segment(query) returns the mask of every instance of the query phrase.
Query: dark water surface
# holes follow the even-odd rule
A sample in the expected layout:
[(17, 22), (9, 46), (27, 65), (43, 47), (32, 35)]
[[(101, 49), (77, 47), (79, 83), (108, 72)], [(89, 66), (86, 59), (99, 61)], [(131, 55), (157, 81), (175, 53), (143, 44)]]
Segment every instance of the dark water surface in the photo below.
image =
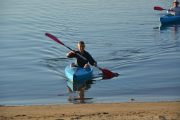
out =
[(136, 1), (128, 0), (124, 1), (114, 0), (75, 0), (29, 0), (2, 0), (0, 6), (0, 95), (0, 105), (7, 105), (57, 104), (68, 103), (67, 99), (66, 80), (64, 73), (64, 68), (70, 63), (74, 61), (73, 59), (67, 59), (65, 55), (68, 50), (44, 36), (44, 32), (49, 32), (55, 35), (70, 47), (75, 48), (77, 41), (84, 40), (88, 51), (92, 54), (97, 61), (99, 66), (104, 67), (121, 74), (118, 78), (105, 81), (97, 81), (85, 92), (85, 96), (92, 98), (88, 101), (93, 103), (102, 102), (126, 102), (132, 99), (139, 101), (163, 101), (180, 100), (180, 26), (176, 25), (168, 26), (162, 29), (158, 29), (159, 25), (159, 17), (166, 13), (166, 11), (160, 12), (152, 10), (154, 6), (158, 5), (168, 9), (171, 5), (171, 0), (162, 1), (154, 0), (140, 0)]

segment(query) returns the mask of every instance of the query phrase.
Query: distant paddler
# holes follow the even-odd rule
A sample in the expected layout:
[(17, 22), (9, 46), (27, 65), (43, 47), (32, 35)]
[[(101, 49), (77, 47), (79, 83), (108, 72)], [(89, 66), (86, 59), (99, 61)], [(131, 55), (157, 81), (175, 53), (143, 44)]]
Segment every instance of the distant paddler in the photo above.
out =
[(174, 0), (173, 3), (172, 9), (171, 7), (168, 11), (167, 10), (168, 14), (171, 14), (177, 16), (177, 15), (180, 16), (180, 10), (179, 1), (178, 0)]

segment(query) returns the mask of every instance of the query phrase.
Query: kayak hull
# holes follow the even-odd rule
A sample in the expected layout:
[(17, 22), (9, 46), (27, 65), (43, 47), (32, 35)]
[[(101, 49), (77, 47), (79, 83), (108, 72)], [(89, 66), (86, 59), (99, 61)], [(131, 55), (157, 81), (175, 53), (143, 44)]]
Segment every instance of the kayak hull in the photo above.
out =
[(93, 69), (91, 68), (83, 69), (85, 68), (77, 67), (71, 67), (70, 65), (66, 67), (65, 70), (65, 75), (67, 78), (67, 85), (72, 91), (76, 91), (82, 87), (86, 82), (92, 79)]
[(168, 15), (161, 16), (160, 19), (161, 25), (171, 24), (176, 23), (180, 23), (180, 17), (178, 14), (177, 16), (166, 14)]

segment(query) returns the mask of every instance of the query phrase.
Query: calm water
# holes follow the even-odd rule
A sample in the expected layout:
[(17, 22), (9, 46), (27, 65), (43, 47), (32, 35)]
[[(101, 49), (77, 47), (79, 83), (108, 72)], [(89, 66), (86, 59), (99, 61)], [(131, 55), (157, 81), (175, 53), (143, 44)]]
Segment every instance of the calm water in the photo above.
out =
[(53, 0), (33, 0), (29, 1), (25, 0), (1, 0), (0, 9), (0, 105), (18, 105), (41, 104), (50, 104), (69, 103), (67, 100), (68, 96), (66, 88), (66, 79), (64, 75), (64, 67), (75, 60), (73, 59), (67, 59), (65, 56), (68, 50), (44, 36), (44, 32), (49, 32), (55, 35), (70, 47), (75, 48), (77, 41), (82, 40), (86, 42), (87, 49), (94, 57), (98, 62), (99, 66), (104, 67), (121, 74), (118, 78), (105, 81), (97, 81), (85, 92), (85, 96), (93, 99), (86, 101), (91, 103), (108, 102), (126, 102), (133, 98), (138, 101), (163, 101), (180, 100), (180, 25), (167, 26), (163, 30), (157, 29), (159, 25), (159, 17), (166, 13), (165, 11), (162, 12), (154, 11), (153, 6), (158, 5), (168, 9), (171, 5), (171, 0), (162, 1), (154, 0), (140, 0), (136, 1), (130, 0), (121, 1), (117, 0)]

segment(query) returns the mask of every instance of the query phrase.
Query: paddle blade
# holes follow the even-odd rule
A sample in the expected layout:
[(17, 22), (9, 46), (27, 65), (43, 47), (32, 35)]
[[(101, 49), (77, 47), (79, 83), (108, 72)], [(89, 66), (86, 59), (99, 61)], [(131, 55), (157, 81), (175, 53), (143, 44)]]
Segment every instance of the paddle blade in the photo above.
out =
[(163, 10), (167, 10), (163, 8), (158, 6), (154, 6), (154, 10), (162, 11)]
[(109, 70), (104, 68), (103, 70), (101, 67), (101, 70), (103, 74), (103, 79), (111, 79), (111, 78), (119, 76), (119, 74), (117, 73), (112, 72)]
[(53, 35), (49, 33), (45, 33), (45, 35), (58, 43), (62, 44), (63, 45), (65, 44), (61, 42), (58, 38)]

